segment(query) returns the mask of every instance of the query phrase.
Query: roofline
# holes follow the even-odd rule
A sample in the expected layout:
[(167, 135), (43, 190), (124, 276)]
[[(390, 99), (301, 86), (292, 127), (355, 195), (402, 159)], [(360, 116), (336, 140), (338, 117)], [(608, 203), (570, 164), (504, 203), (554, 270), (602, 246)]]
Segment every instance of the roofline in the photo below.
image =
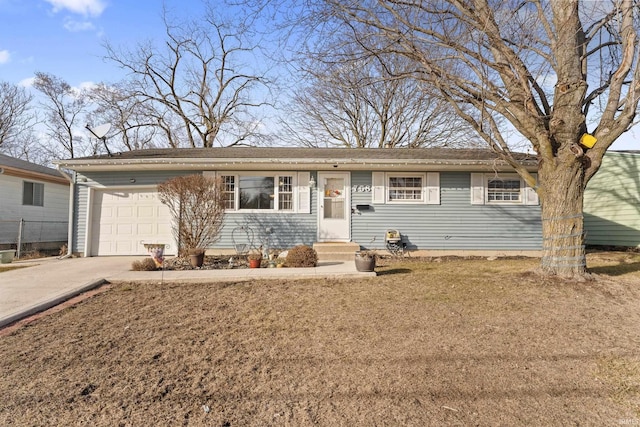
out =
[[(293, 158), (289, 159), (277, 158), (264, 158), (250, 159), (228, 158), (166, 158), (162, 159), (86, 159), (62, 160), (53, 162), (58, 166), (81, 172), (148, 170), (300, 170), (304, 169), (313, 170), (334, 170), (338, 169), (359, 170), (414, 170), (418, 169), (427, 171), (448, 170), (489, 170), (510, 171), (514, 169), (507, 163), (498, 159), (485, 160), (447, 159), (348, 159), (340, 158), (311, 160), (307, 158)], [(537, 161), (524, 162), (527, 169), (533, 171), (537, 170)]]
[(17, 168), (9, 166), (2, 166), (0, 169), (4, 175), (16, 177), (20, 178), (24, 178), (38, 180), (47, 182), (52, 183), (60, 184), (69, 185), (69, 181), (62, 176), (57, 177), (53, 175)]

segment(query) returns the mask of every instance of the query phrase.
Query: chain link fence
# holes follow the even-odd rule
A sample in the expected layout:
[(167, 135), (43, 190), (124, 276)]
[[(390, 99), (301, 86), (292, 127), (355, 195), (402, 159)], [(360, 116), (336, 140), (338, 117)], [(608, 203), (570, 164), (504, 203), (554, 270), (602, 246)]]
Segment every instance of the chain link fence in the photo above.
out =
[(62, 247), (67, 244), (68, 234), (68, 221), (35, 221), (20, 219), (18, 220), (0, 220), (0, 249), (15, 249), (17, 258), (36, 252), (57, 255), (60, 253)]

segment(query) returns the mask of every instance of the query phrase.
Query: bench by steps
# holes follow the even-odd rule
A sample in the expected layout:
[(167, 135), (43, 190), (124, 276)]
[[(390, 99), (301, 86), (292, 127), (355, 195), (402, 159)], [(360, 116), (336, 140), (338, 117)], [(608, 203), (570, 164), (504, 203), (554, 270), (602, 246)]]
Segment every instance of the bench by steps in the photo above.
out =
[(314, 243), (313, 248), (317, 251), (319, 261), (347, 261), (354, 260), (355, 256), (355, 252), (360, 250), (360, 245), (356, 243), (350, 242), (345, 243), (343, 242), (329, 242), (327, 243)]

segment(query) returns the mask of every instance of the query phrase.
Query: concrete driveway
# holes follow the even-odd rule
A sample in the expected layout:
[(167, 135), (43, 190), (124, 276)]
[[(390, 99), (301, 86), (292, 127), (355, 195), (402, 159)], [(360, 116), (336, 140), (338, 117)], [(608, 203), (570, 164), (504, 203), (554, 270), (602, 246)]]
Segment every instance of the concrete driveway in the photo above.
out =
[(20, 268), (0, 273), (0, 327), (14, 322), (20, 319), (58, 304), (74, 296), (103, 284), (109, 277), (116, 276), (129, 270), (133, 257), (97, 257), (95, 258), (72, 258), (66, 259), (48, 258), (35, 260), (14, 262), (4, 266), (25, 266), (25, 268)]
[(119, 281), (139, 281), (204, 282), (238, 280), (252, 280), (270, 278), (341, 278), (375, 276), (377, 273), (365, 273), (356, 271), (354, 262), (324, 261), (314, 268), (280, 268), (165, 271), (143, 272), (130, 271), (132, 262), (145, 257), (126, 256), (122, 257), (95, 257), (62, 259), (48, 258), (29, 261), (18, 261), (4, 266), (26, 266), (0, 273), (0, 328), (30, 315), (47, 309), (73, 297), (108, 282)]

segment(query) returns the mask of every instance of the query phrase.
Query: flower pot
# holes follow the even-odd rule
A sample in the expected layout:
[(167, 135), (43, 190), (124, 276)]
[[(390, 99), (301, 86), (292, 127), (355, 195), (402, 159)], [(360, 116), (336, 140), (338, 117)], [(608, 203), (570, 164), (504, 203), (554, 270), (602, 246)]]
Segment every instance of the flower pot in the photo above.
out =
[(357, 271), (362, 272), (373, 272), (376, 264), (376, 260), (375, 256), (363, 256), (357, 253), (356, 252), (355, 259), (355, 264)]
[(250, 259), (249, 262), (249, 267), (252, 268), (260, 268), (261, 264), (261, 260), (257, 259)]
[(203, 252), (201, 253), (193, 254), (189, 255), (190, 261), (190, 265), (195, 268), (203, 266), (205, 253)]
[(15, 254), (16, 250), (1, 250), (0, 253), (0, 263), (4, 264), (6, 263), (10, 263), (13, 261)]

